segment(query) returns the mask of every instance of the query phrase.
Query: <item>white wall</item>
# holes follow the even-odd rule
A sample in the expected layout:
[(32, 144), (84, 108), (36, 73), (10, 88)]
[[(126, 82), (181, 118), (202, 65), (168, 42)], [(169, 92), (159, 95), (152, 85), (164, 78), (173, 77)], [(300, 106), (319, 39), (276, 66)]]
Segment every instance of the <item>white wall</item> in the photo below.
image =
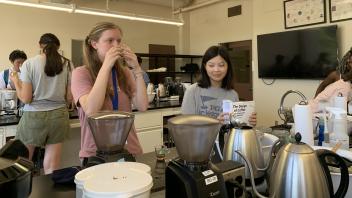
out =
[[(281, 96), (289, 89), (296, 89), (301, 91), (308, 98), (313, 98), (316, 90), (321, 81), (317, 80), (276, 80), (274, 84), (270, 86), (265, 85), (262, 80), (257, 78), (258, 74), (257, 67), (257, 50), (256, 36), (259, 34), (285, 31), (284, 27), (283, 0), (253, 0), (253, 68), (255, 69), (253, 73), (254, 79), (254, 96), (259, 114), (259, 123), (269, 126), (274, 124), (274, 120), (280, 120), (277, 115), (277, 111), (280, 101)], [(352, 45), (352, 38), (349, 36), (352, 29), (352, 21), (347, 21), (345, 22), (335, 23), (338, 27), (338, 43), (340, 56), (344, 54)], [(290, 95), (285, 102), (286, 106), (291, 106), (298, 101), (299, 97), (295, 95)], [(299, 29), (331, 25), (333, 25), (328, 22), (321, 25), (303, 27)], [(327, 22), (328, 20), (328, 9), (327, 12)]]
[[(302, 91), (308, 98), (312, 98), (320, 82), (317, 80), (277, 80), (270, 86), (263, 84), (262, 79), (258, 79), (257, 64), (257, 48), (256, 37), (260, 34), (285, 31), (284, 27), (283, 8), (283, 0), (226, 0), (208, 7), (204, 7), (190, 12), (190, 47), (191, 53), (197, 53), (202, 54), (209, 46), (223, 42), (238, 41), (252, 39), (253, 62), (252, 66), (253, 70), (253, 87), (254, 99), (256, 103), (256, 110), (258, 114), (258, 125), (268, 126), (272, 126), (276, 120), (281, 121), (277, 114), (277, 110), (279, 106), (281, 96), (288, 90), (295, 89)], [(352, 45), (352, 39), (350, 35), (352, 27), (352, 20), (344, 22), (333, 23), (338, 25), (339, 48), (340, 54), (344, 54)], [(242, 15), (229, 18), (227, 16), (227, 8), (237, 5), (242, 5)], [(299, 97), (295, 95), (289, 95), (285, 101), (285, 106), (291, 106), (298, 101)], [(306, 28), (317, 27), (315, 26), (307, 26)], [(328, 22), (322, 26), (330, 25)]]
[[(1, 28), (0, 35), (1, 40), (0, 55), (0, 71), (10, 65), (8, 57), (12, 50), (17, 49), (23, 49), (29, 57), (33, 56), (39, 53), (38, 41), (41, 35), (48, 32), (54, 33), (61, 40), (61, 48), (64, 52), (64, 56), (71, 58), (71, 39), (79, 39), (83, 40), (89, 32), (96, 22), (109, 21), (116, 23), (123, 29), (124, 35), (123, 42), (127, 43), (136, 52), (148, 53), (148, 44), (154, 44), (175, 45), (177, 53), (179, 49), (179, 27), (175, 26), (125, 20), (103, 17), (65, 13), (67, 12), (52, 11), (40, 9), (0, 4), (0, 20)], [(164, 15), (166, 11), (160, 7), (160, 12)]]
[[(190, 47), (191, 53), (196, 54), (203, 54), (208, 47), (212, 45), (224, 42), (238, 41), (243, 40), (248, 40), (252, 38), (251, 32), (252, 32), (252, 0), (225, 0), (224, 2), (220, 3), (213, 4), (190, 12)], [(230, 7), (237, 6), (238, 5), (242, 5), (242, 15), (235, 17), (227, 18), (227, 9)]]

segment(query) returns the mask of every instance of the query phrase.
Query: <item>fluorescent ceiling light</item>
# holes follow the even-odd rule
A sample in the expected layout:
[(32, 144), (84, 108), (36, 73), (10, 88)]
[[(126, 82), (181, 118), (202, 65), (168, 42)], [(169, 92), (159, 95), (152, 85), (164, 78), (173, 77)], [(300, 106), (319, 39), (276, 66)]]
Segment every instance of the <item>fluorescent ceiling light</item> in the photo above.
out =
[(76, 8), (74, 12), (76, 13), (83, 14), (93, 15), (100, 16), (110, 17), (117, 18), (132, 20), (135, 20), (135, 18), (131, 16), (116, 14), (111, 13), (107, 12), (104, 12), (89, 10)]
[(97, 10), (90, 9), (86, 8), (76, 8), (74, 4), (68, 5), (59, 4), (53, 3), (48, 4), (40, 3), (34, 3), (26, 2), (15, 0), (0, 0), (0, 3), (30, 7), (45, 9), (61, 11), (67, 11), (65, 12), (84, 14), (99, 16), (118, 18), (123, 19), (140, 21), (164, 24), (182, 26), (183, 22), (154, 17), (147, 16), (143, 16), (131, 14), (122, 14)]
[(60, 4), (54, 4), (50, 5), (41, 3), (42, 4), (36, 3), (32, 3), (19, 1), (13, 0), (0, 0), (0, 3), (8, 4), (12, 5), (16, 5), (30, 7), (45, 9), (61, 11), (71, 12), (73, 11), (73, 7), (71, 6), (64, 6)]
[(102, 12), (100, 11), (87, 8), (78, 8), (74, 10), (74, 13), (85, 14), (91, 15), (102, 16), (117, 18), (131, 20), (141, 21), (159, 23), (173, 25), (182, 26), (183, 24), (183, 22), (168, 20), (163, 19), (154, 17), (149, 17), (137, 15), (126, 14), (122, 14), (111, 12)]

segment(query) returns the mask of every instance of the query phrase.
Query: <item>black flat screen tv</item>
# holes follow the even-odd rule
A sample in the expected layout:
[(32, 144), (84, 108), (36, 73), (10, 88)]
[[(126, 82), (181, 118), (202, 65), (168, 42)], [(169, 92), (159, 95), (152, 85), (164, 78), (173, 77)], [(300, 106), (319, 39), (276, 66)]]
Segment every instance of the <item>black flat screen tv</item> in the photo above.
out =
[(336, 37), (337, 25), (331, 26), (314, 28), (259, 35), (257, 36), (258, 56), (258, 77), (261, 78), (284, 79), (324, 79), (331, 71), (335, 70), (338, 63), (337, 58), (337, 39)]

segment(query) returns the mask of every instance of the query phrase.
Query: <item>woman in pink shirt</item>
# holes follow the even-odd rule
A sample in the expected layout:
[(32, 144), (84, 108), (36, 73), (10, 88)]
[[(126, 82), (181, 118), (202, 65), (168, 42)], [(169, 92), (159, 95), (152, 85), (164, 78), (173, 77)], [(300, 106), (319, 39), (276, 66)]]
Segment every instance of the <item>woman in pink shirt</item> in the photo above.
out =
[[(121, 43), (122, 37), (122, 29), (113, 23), (106, 22), (97, 24), (86, 37), (84, 45), (85, 49), (85, 65), (77, 68), (73, 71), (71, 85), (72, 93), (78, 109), (81, 128), (81, 149), (79, 153), (80, 158), (87, 158), (96, 154), (96, 146), (91, 132), (88, 125), (87, 118), (88, 116), (101, 110), (112, 110), (117, 108), (120, 111), (131, 112), (131, 108), (132, 102), (139, 111), (143, 111), (147, 110), (148, 104), (146, 89), (143, 78), (143, 72), (138, 62), (135, 53), (126, 45)], [(142, 154), (142, 149), (137, 136), (134, 125), (130, 132), (127, 140), (126, 149), (133, 154)], [(117, 75), (118, 104), (114, 103), (116, 108), (113, 108), (112, 98), (114, 97), (113, 78), (114, 75), (112, 71), (116, 71)], [(118, 59), (123, 59), (128, 67), (120, 65)]]
[[(310, 100), (309, 103), (311, 106), (312, 112), (315, 113), (322, 111), (323, 110), (319, 108), (319, 102), (324, 101), (328, 101), (331, 105), (335, 97), (339, 95), (340, 93), (348, 100), (350, 99), (350, 95), (352, 90), (351, 88), (352, 74), (352, 47), (343, 57), (341, 62), (337, 68), (338, 73), (340, 73), (339, 79), (328, 85), (319, 93), (317, 91), (317, 94), (314, 99)], [(323, 80), (327, 82), (329, 80)]]

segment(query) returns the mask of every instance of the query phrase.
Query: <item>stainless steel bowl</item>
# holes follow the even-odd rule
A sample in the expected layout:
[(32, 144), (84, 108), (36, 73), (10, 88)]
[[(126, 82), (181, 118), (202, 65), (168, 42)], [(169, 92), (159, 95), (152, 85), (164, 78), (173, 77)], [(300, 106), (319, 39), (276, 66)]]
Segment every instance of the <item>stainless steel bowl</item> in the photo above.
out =
[(103, 151), (117, 151), (122, 150), (124, 146), (131, 128), (134, 121), (134, 115), (130, 113), (126, 112), (112, 111), (102, 111), (94, 114), (88, 117), (88, 122), (96, 144), (98, 150)]
[(216, 138), (219, 131), (220, 125), (219, 121), (215, 119), (209, 117), (197, 115), (183, 115), (172, 118), (168, 120), (168, 125), (171, 135), (173, 139), (180, 158), (188, 162), (193, 163), (200, 163), (208, 161), (211, 150)]

